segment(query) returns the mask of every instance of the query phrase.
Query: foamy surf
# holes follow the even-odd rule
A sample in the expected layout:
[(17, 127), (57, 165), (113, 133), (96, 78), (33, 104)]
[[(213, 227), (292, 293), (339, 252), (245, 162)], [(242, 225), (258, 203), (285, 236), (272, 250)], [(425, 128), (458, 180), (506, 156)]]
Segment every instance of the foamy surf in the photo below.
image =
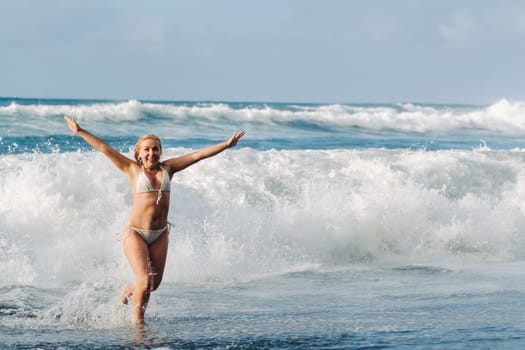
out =
[[(525, 162), (521, 134), (522, 103), (502, 100), (490, 106), (455, 106), (408, 104), (285, 104), (116, 101), (14, 100), (0, 99), (0, 294), (0, 348), (24, 348), (280, 348), (388, 347), (403, 348), (486, 347), (522, 348), (525, 337), (525, 324), (521, 322), (524, 303)], [(131, 307), (119, 303), (121, 287), (133, 277), (121, 248), (121, 236), (133, 199), (128, 181), (105, 157), (79, 142), (65, 127), (61, 113), (77, 114), (84, 124), (129, 156), (138, 135), (153, 131), (162, 137), (165, 158), (180, 155), (229, 136), (234, 129), (245, 128), (249, 132), (238, 147), (173, 176), (169, 220), (173, 223), (164, 282), (151, 298), (145, 328), (134, 328)]]
[[(514, 134), (525, 131), (525, 104), (520, 101), (511, 101), (503, 99), (486, 106), (462, 105), (442, 105), (403, 103), (381, 104), (300, 104), (268, 103), (178, 102), (144, 101), (130, 100), (126, 101), (42, 100), (13, 100), (2, 98), (0, 102), (0, 125), (5, 126), (14, 121), (25, 124), (25, 134), (48, 132), (54, 135), (61, 125), (63, 115), (72, 115), (82, 122), (92, 123), (93, 131), (102, 132), (112, 136), (121, 134), (115, 124), (120, 122), (132, 127), (136, 125), (169, 126), (176, 130), (182, 127), (185, 133), (190, 133), (201, 127), (222, 129), (223, 125), (240, 124), (250, 128), (276, 131), (281, 127), (299, 132), (301, 127), (333, 131), (342, 128), (356, 128), (372, 131), (390, 131), (424, 133), (443, 133), (473, 131), (483, 131)], [(11, 128), (4, 136), (16, 132), (18, 128)]]
[[(174, 176), (170, 219), (175, 225), (171, 233), (170, 261), (177, 268), (167, 270), (165, 279), (170, 282), (200, 280), (210, 277), (235, 278), (286, 271), (301, 264), (344, 265), (395, 255), (475, 255), (488, 258), (521, 259), (525, 251), (523, 244), (525, 190), (523, 152), (475, 151), (441, 151), (437, 152), (372, 150), (296, 151), (260, 151), (242, 149), (198, 165)], [(3, 285), (21, 282), (37, 286), (76, 283), (104, 272), (104, 276), (122, 276), (126, 268), (119, 241), (130, 206), (131, 196), (128, 182), (100, 153), (78, 153), (12, 155), (2, 156), (2, 176), (0, 186), (2, 192), (0, 217), (3, 223), (1, 240)], [(188, 151), (183, 149), (170, 149), (165, 152), (168, 158)]]

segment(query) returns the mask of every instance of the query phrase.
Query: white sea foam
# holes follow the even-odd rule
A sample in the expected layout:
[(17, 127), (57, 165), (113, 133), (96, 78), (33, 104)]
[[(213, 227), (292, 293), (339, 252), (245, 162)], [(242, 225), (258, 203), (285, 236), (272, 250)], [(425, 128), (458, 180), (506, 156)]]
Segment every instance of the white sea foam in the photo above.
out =
[[(525, 257), (525, 205), (525, 157), (522, 151), (436, 151), (341, 150), (325, 151), (256, 151), (252, 149), (237, 149), (208, 160), (174, 176), (171, 196), (172, 206), (169, 220), (175, 223), (170, 236), (171, 242), (165, 281), (204, 281), (211, 278), (240, 279), (295, 271), (304, 267), (344, 266), (391, 257), (407, 259), (411, 256), (473, 256), (481, 258), (512, 260)], [(117, 284), (132, 277), (122, 252), (119, 239), (131, 205), (131, 197), (127, 179), (99, 153), (80, 153), (7, 155), (0, 158), (0, 263), (1, 285), (67, 286), (89, 280), (109, 279)], [(165, 156), (175, 156), (189, 150), (168, 149)]]
[[(517, 101), (513, 102), (504, 99), (488, 106), (471, 107), (453, 106), (433, 106), (410, 104), (370, 105), (335, 104), (319, 105), (306, 105), (248, 104), (238, 105), (222, 103), (181, 103), (141, 102), (134, 100), (122, 102), (106, 102), (79, 104), (67, 104), (59, 105), (47, 104), (25, 105), (14, 102), (7, 106), (0, 106), (0, 116), (7, 118), (14, 118), (18, 121), (48, 118), (55, 120), (57, 116), (71, 115), (83, 122), (91, 121), (121, 122), (147, 120), (147, 116), (155, 116), (162, 119), (173, 128), (174, 123), (181, 126), (186, 124), (217, 127), (217, 121), (248, 125), (261, 129), (274, 126), (282, 128), (284, 123), (306, 123), (331, 128), (341, 128), (356, 127), (372, 131), (391, 130), (406, 132), (444, 132), (470, 130), (476, 130), (509, 133), (517, 133), (525, 131), (525, 103)], [(26, 128), (37, 127), (45, 129), (47, 125), (37, 125), (33, 122), (27, 124)], [(50, 130), (56, 129), (56, 124), (52, 123), (47, 126)]]
[(0, 107), (0, 115), (12, 115), (36, 117), (40, 118), (42, 117), (70, 115), (74, 116), (79, 120), (112, 120), (114, 119), (130, 121), (141, 119), (143, 104), (135, 100), (131, 100), (126, 102), (121, 102), (82, 104), (75, 105), (73, 104), (43, 104), (30, 105), (20, 104), (13, 102), (6, 106)]

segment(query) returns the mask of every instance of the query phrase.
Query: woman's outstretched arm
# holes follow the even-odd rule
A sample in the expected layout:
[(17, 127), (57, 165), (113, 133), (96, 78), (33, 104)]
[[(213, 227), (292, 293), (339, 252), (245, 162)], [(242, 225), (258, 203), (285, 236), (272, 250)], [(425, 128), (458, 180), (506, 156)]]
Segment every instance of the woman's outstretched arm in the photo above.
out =
[(122, 171), (129, 175), (130, 168), (135, 162), (129, 158), (123, 155), (111, 146), (106, 142), (100, 138), (92, 134), (86, 130), (80, 127), (76, 121), (72, 117), (66, 116), (64, 118), (67, 124), (72, 131), (86, 141), (86, 142), (105, 155)]
[(245, 131), (241, 131), (235, 133), (226, 141), (210, 146), (202, 148), (196, 151), (176, 158), (171, 158), (162, 163), (168, 168), (170, 175), (176, 172), (184, 169), (201, 160), (214, 156), (223, 151), (227, 149), (236, 145), (240, 138), (241, 138), (245, 135)]

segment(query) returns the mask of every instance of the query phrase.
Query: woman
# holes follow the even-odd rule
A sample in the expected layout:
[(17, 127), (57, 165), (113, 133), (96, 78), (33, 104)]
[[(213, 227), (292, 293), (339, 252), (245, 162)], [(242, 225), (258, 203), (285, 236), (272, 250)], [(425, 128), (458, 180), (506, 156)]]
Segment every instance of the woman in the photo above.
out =
[(170, 181), (174, 173), (184, 169), (201, 160), (215, 155), (231, 147), (235, 146), (240, 138), (244, 136), (244, 131), (234, 133), (230, 139), (224, 142), (198, 150), (188, 154), (161, 162), (162, 147), (159, 138), (154, 135), (146, 135), (140, 138), (135, 147), (134, 160), (123, 155), (113, 148), (103, 140), (80, 127), (72, 117), (64, 116), (69, 128), (96, 149), (108, 157), (130, 180), (133, 193), (133, 204), (128, 225), (124, 233), (123, 242), (124, 251), (135, 276), (135, 284), (124, 286), (122, 302), (127, 303), (129, 297), (133, 296), (134, 310), (135, 319), (137, 324), (143, 324), (145, 311), (150, 293), (157, 289), (162, 279), (165, 265), (168, 245), (168, 217), (170, 194)]

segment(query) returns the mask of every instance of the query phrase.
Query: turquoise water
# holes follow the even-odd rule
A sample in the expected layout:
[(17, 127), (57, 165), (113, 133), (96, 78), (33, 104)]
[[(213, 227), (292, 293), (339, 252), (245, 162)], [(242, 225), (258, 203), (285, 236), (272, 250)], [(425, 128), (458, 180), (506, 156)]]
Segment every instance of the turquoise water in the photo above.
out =
[(15, 99), (0, 98), (0, 154), (10, 153), (71, 151), (79, 149), (86, 151), (90, 148), (69, 133), (68, 129), (64, 128), (62, 117), (66, 114), (74, 115), (80, 122), (86, 122), (91, 129), (123, 151), (133, 146), (137, 138), (147, 132), (156, 133), (161, 137), (166, 147), (199, 147), (221, 139), (233, 129), (242, 128), (250, 132), (250, 137), (244, 140), (244, 146), (259, 150), (278, 149), (313, 149), (396, 148), (434, 150), (445, 149), (471, 149), (487, 145), (492, 149), (510, 149), (522, 146), (525, 123), (523, 115), (525, 108), (521, 103), (503, 100), (489, 106), (401, 104), (330, 104), (240, 103), (208, 102), (106, 101)]
[[(298, 104), (194, 102), (47, 100), (2, 98), (0, 102), (0, 288), (0, 348), (54, 349), (195, 348), (231, 349), (264, 348), (519, 349), (525, 345), (524, 303), (525, 289), (525, 156), (521, 143), (525, 125), (525, 104), (503, 100), (488, 106), (397, 104)], [(133, 278), (121, 249), (120, 236), (132, 203), (128, 180), (103, 157), (71, 135), (62, 119), (64, 114), (76, 116), (80, 123), (128, 155), (139, 135), (152, 132), (162, 137), (165, 157), (173, 157), (226, 138), (240, 128), (248, 131), (237, 147), (175, 175), (172, 181), (170, 221), (174, 222), (163, 284), (152, 296), (144, 329), (134, 328), (130, 309), (118, 302), (120, 287)]]

